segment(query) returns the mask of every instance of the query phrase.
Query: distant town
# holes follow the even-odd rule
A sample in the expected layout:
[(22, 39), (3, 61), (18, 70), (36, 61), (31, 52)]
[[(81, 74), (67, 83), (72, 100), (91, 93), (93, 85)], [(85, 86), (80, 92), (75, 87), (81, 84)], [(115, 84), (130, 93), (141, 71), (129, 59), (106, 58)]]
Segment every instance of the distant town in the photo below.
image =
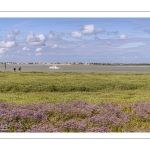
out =
[(66, 62), (62, 63), (58, 62), (54, 63), (48, 62), (25, 62), (27, 63), (23, 62), (19, 62), (21, 63), (15, 62), (0, 62), (0, 64), (17, 64), (32, 65), (37, 65), (35, 64), (40, 65), (55, 65), (53, 64), (58, 65), (150, 65), (150, 63), (95, 63), (93, 62), (94, 63), (90, 63), (76, 62)]

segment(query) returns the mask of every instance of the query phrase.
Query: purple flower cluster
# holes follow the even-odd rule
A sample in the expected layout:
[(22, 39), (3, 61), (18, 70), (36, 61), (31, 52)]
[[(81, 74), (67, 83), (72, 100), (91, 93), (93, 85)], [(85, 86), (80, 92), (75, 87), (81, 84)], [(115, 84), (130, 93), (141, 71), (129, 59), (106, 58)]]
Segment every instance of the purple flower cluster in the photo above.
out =
[(131, 105), (132, 110), (132, 114), (133, 114), (137, 117), (141, 119), (146, 121), (150, 121), (150, 102), (146, 102), (144, 103), (136, 103)]
[[(111, 132), (116, 130), (129, 123), (133, 117), (137, 117), (141, 119), (150, 120), (150, 103), (143, 103), (131, 104), (127, 106), (117, 104), (100, 102), (100, 104), (91, 104), (81, 101), (76, 101), (72, 103), (55, 103), (49, 104), (51, 103), (29, 104), (12, 104), (0, 102), (0, 132)], [(131, 108), (132, 111), (130, 113), (125, 111), (125, 107)]]
[(59, 131), (66, 132), (81, 132), (85, 131), (87, 127), (86, 122), (82, 121), (83, 122), (78, 122), (72, 119), (73, 120), (69, 120), (64, 122), (60, 121), (57, 125), (57, 127), (61, 130)]
[(35, 124), (31, 126), (32, 127), (25, 132), (58, 132), (57, 128), (56, 128), (52, 125), (49, 123), (41, 123), (39, 124)]

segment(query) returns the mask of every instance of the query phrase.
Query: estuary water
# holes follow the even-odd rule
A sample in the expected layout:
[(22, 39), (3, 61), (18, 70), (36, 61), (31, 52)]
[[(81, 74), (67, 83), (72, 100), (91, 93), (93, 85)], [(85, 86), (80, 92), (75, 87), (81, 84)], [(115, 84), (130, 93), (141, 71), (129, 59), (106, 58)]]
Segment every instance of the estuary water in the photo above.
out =
[[(0, 71), (3, 72), (14, 72), (14, 67), (16, 68), (16, 72), (19, 72), (19, 67), (21, 67), (21, 72), (107, 72), (122, 73), (120, 72), (128, 73), (126, 72), (135, 73), (150, 73), (150, 66), (120, 66), (122, 65), (116, 66), (109, 66), (103, 65), (105, 66), (97, 65), (48, 65), (30, 64), (7, 64), (5, 70), (5, 66), (4, 64), (0, 64)], [(58, 69), (51, 69), (49, 68), (54, 68), (50, 66), (58, 66)]]

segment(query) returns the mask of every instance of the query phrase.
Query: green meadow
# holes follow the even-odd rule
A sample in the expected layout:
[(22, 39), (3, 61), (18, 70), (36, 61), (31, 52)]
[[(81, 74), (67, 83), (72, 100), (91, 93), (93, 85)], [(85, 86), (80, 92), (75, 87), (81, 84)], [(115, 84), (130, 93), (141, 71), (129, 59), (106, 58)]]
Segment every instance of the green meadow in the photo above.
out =
[(138, 102), (144, 102), (150, 100), (150, 74), (130, 73), (70, 73), (48, 73), (32, 72), (28, 73), (20, 72), (0, 72), (0, 102), (4, 102), (21, 104), (32, 103), (51, 102), (49, 103), (58, 102), (72, 102), (78, 100), (84, 101), (90, 103), (96, 104), (102, 101), (107, 102), (112, 102), (120, 104), (126, 104)]
[[(86, 122), (86, 128), (84, 132), (105, 132), (105, 127), (108, 127), (109, 132), (149, 132), (150, 130), (149, 109), (150, 103), (150, 74), (124, 73), (64, 73), (48, 73), (32, 72), (28, 73), (22, 72), (0, 72), (0, 99), (2, 111), (8, 120), (11, 119), (13, 123), (13, 125), (9, 121), (10, 128), (8, 132), (25, 132), (29, 130), (34, 132), (34, 126), (36, 126), (36, 132), (40, 131), (42, 132), (44, 128), (39, 128), (44, 126), (46, 128), (44, 132), (48, 130), (47, 125), (52, 125), (57, 128), (61, 132), (72, 132), (72, 123), (80, 124), (80, 122), (82, 126), (82, 120)], [(51, 103), (58, 104), (68, 103), (72, 108), (65, 107), (62, 113), (57, 112), (57, 106), (56, 108), (56, 112), (48, 112), (52, 115), (48, 116), (49, 121), (45, 120), (40, 121), (44, 124), (39, 124), (35, 121), (31, 120), (31, 116), (27, 116), (26, 120), (20, 117), (20, 121), (19, 118), (14, 119), (15, 113), (16, 111), (20, 111), (19, 115), (25, 108), (26, 107), (30, 114), (33, 108), (32, 103), (39, 103), (40, 108), (44, 106), (43, 104)], [(92, 112), (93, 117), (89, 118), (92, 119), (98, 119), (104, 123), (104, 128), (99, 127), (97, 123), (87, 122), (89, 120), (86, 118), (79, 117), (82, 116), (83, 111), (82, 106), (80, 109), (77, 107), (76, 111), (82, 111), (77, 113), (81, 115), (71, 114), (75, 111), (73, 107), (75, 101), (76, 105), (78, 100), (81, 104), (85, 102), (89, 104), (96, 104), (98, 107), (101, 102), (105, 113), (98, 116)], [(69, 118), (63, 123), (71, 124), (71, 128), (68, 127), (67, 130), (62, 130), (58, 127), (60, 119), (65, 119), (69, 114)], [(8, 116), (3, 112), (11, 111), (12, 108), (12, 118)], [(31, 106), (27, 105), (24, 106), (14, 105), (11, 104), (31, 104)], [(89, 113), (91, 106), (85, 105), (89, 111), (83, 113)], [(126, 115), (130, 115), (128, 121), (122, 121), (128, 116)], [(17, 129), (18, 126), (17, 121), (19, 121), (21, 126)], [(65, 114), (65, 110), (69, 112), (74, 111), (71, 113)], [(41, 114), (46, 113), (41, 108)], [(4, 122), (3, 118), (1, 118), (1, 125)], [(6, 103), (12, 103), (6, 107)], [(117, 107), (113, 104), (117, 102)], [(83, 132), (82, 130), (78, 130), (78, 132)], [(19, 107), (23, 107), (24, 109), (20, 109)], [(53, 111), (49, 109), (45, 111)], [(76, 121), (81, 121), (77, 123)], [(122, 123), (118, 125), (117, 123)], [(146, 102), (148, 103), (141, 103)]]

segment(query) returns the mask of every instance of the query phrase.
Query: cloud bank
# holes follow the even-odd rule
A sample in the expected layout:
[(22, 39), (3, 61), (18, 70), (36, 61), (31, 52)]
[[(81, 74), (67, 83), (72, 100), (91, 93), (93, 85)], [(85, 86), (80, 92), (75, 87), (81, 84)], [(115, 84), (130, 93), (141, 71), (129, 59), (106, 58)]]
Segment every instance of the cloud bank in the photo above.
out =
[(40, 34), (35, 36), (33, 31), (31, 31), (30, 34), (28, 34), (26, 38), (26, 42), (30, 45), (35, 46), (45, 46), (46, 45), (45, 41), (46, 43), (46, 38), (44, 34)]

